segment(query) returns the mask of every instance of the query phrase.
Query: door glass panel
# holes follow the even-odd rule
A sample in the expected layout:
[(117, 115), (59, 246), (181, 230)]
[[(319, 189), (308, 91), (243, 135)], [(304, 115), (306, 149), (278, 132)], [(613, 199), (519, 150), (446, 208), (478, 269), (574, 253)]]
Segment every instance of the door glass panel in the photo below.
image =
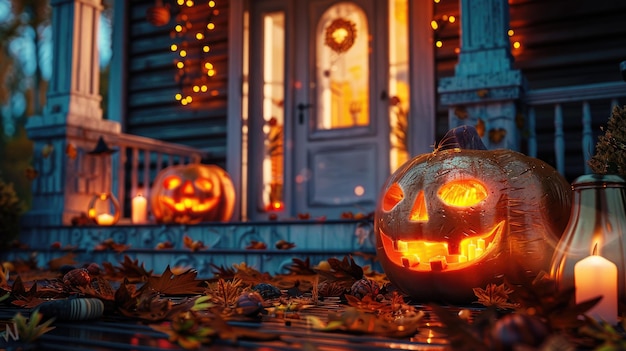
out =
[(409, 86), (408, 16), (408, 0), (391, 0), (389, 3), (389, 21), (390, 25), (389, 32), (389, 87), (390, 97), (389, 101), (390, 133), (390, 169), (392, 173), (409, 158), (408, 143)]
[(360, 126), (366, 126), (370, 123), (369, 118), (369, 55), (368, 41), (369, 33), (367, 19), (363, 10), (354, 4), (345, 2), (331, 6), (321, 17), (316, 28), (316, 87), (317, 97), (315, 125), (316, 129), (325, 130), (339, 128), (348, 128)]
[(284, 96), (285, 65), (284, 61), (285, 53), (285, 16), (283, 12), (273, 12), (264, 15), (263, 22), (264, 29), (263, 42), (263, 115), (264, 123), (263, 127), (264, 141), (263, 178), (263, 186), (261, 204), (261, 210), (281, 210), (284, 205), (283, 185), (284, 181), (284, 155), (283, 151), (284, 133), (284, 110), (283, 106)]

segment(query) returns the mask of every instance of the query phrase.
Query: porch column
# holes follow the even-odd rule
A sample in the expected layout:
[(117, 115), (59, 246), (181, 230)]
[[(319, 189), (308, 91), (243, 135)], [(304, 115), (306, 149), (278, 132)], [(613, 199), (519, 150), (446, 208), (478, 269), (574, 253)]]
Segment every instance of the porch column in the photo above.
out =
[(488, 149), (503, 148), (520, 150), (521, 126), (518, 116), (518, 102), (524, 90), (525, 81), (520, 71), (512, 68), (513, 59), (511, 54), (508, 34), (509, 26), (509, 6), (507, 0), (460, 0), (461, 12), (461, 45), (458, 63), (455, 68), (455, 76), (441, 79), (438, 86), (442, 105), (448, 106), (449, 116), (449, 129), (462, 125), (475, 125)]
[(109, 160), (87, 153), (94, 149), (100, 136), (109, 141), (121, 133), (119, 123), (102, 119), (101, 98), (99, 86), (98, 26), (103, 0), (51, 0), (53, 40), (52, 76), (48, 88), (46, 105), (41, 116), (30, 116), (26, 126), (29, 138), (34, 141), (33, 167), (37, 173), (32, 185), (33, 197), (32, 209), (23, 217), (23, 227), (70, 224), (72, 218), (86, 212), (89, 201), (94, 193), (109, 190), (111, 170)]

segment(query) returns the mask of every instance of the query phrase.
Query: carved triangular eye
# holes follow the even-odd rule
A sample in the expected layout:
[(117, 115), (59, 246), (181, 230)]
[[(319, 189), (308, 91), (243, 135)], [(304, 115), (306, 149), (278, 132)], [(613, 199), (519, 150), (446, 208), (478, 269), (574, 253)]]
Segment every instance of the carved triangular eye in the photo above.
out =
[(458, 207), (469, 207), (477, 204), (487, 198), (488, 194), (486, 187), (479, 181), (475, 179), (464, 179), (448, 182), (440, 187), (437, 194), (440, 199), (447, 205)]
[(194, 181), (196, 188), (202, 191), (207, 193), (212, 191), (213, 189), (213, 184), (209, 179), (203, 178), (199, 178)]
[(170, 175), (172, 176), (169, 176), (163, 180), (163, 188), (167, 190), (172, 190), (179, 187), (182, 183), (182, 181), (179, 176), (174, 175)]
[(404, 198), (404, 194), (402, 189), (397, 183), (393, 183), (388, 189), (385, 194), (382, 200), (382, 209), (385, 211), (390, 211)]
[(410, 215), (410, 221), (416, 221), (425, 222), (429, 220), (428, 213), (426, 203), (424, 195), (424, 191), (423, 190), (418, 193), (412, 209)]

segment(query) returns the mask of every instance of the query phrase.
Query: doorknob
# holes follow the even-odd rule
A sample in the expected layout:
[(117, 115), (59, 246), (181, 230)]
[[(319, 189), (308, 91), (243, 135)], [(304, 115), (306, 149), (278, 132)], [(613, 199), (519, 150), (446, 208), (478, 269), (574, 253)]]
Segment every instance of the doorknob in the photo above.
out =
[(299, 124), (303, 124), (304, 122), (304, 110), (312, 108), (313, 105), (311, 104), (306, 104), (300, 103), (296, 106), (298, 110), (298, 118)]

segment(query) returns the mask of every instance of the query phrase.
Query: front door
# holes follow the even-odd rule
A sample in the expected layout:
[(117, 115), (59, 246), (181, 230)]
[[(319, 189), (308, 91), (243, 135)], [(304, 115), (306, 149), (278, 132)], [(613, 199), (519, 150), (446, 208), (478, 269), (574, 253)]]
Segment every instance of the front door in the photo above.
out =
[(388, 82), (388, 59), (386, 21), (386, 1), (372, 0), (332, 1), (327, 0), (261, 1), (251, 1), (250, 40), (250, 112), (249, 116), (250, 154), (250, 175), (248, 182), (252, 195), (248, 206), (251, 219), (264, 219), (274, 214), (279, 218), (301, 217), (337, 219), (347, 214), (368, 213), (374, 210), (379, 190), (389, 173), (389, 104), (386, 89)]

